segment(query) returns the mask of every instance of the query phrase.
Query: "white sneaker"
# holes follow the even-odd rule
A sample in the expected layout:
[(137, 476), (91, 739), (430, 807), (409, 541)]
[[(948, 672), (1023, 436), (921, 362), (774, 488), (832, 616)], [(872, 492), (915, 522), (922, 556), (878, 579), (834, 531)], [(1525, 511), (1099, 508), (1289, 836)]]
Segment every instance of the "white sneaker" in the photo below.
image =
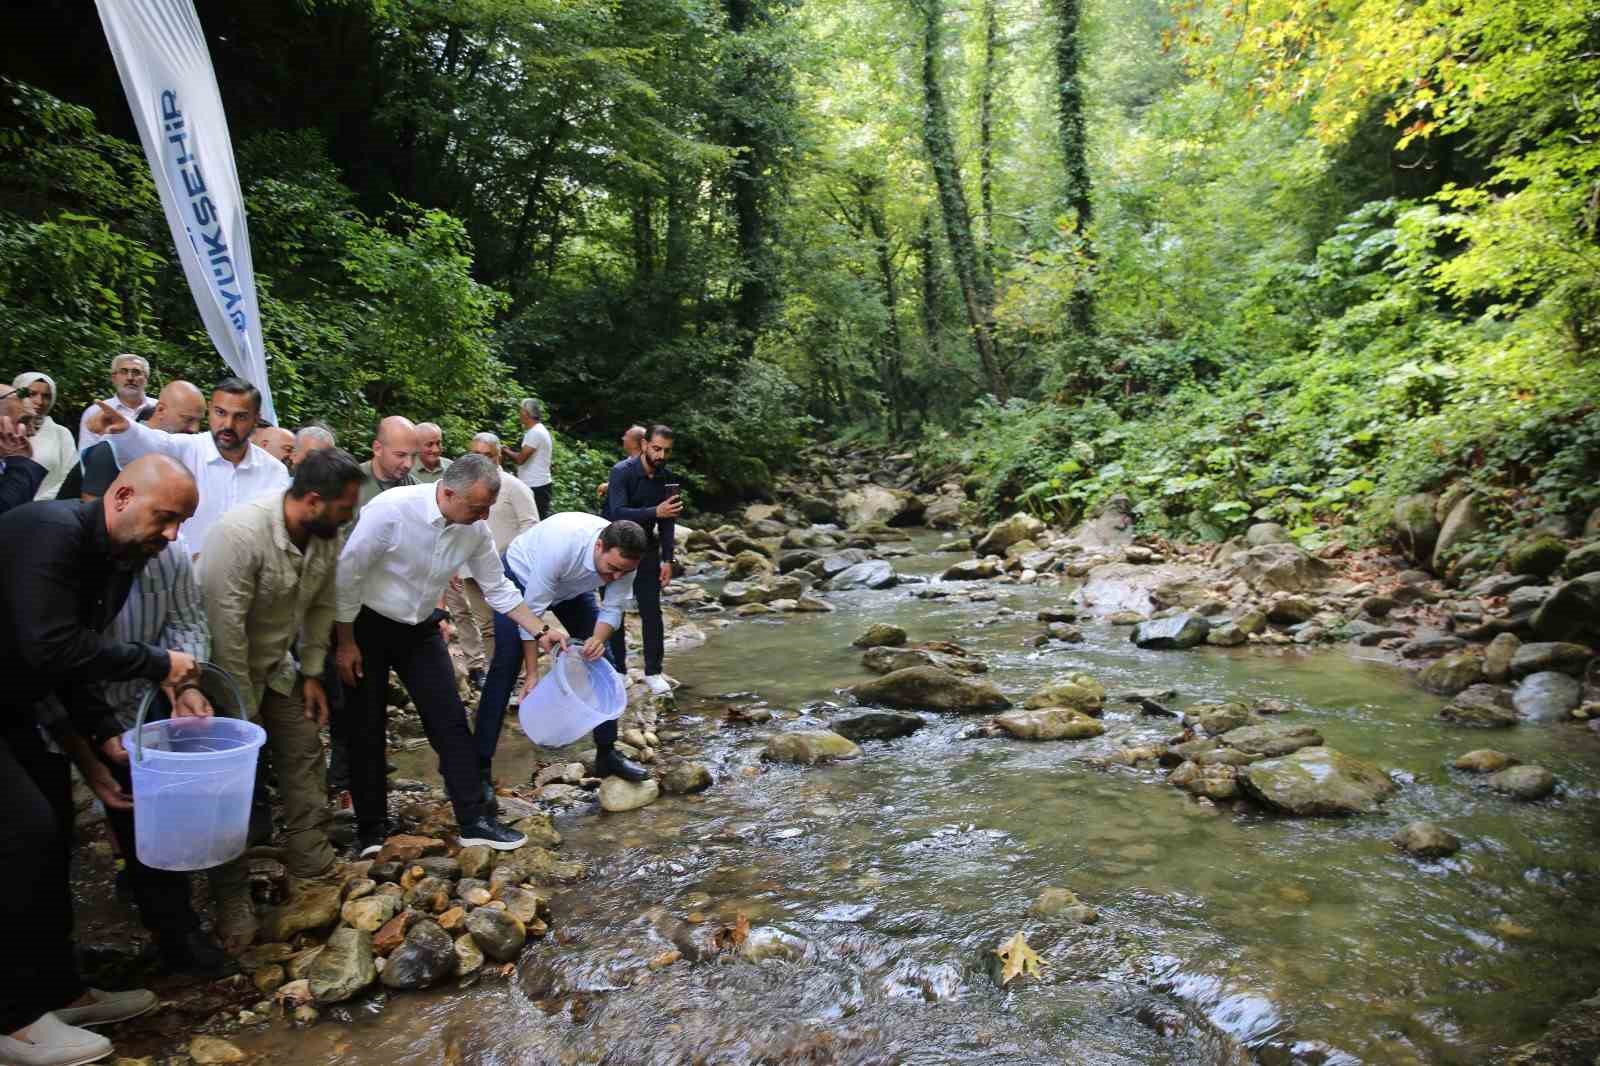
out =
[(159, 999), (152, 991), (145, 989), (136, 989), (119, 992), (110, 992), (89, 988), (90, 1003), (83, 1006), (62, 1008), (52, 1012), (56, 1019), (68, 1026), (83, 1026), (107, 1024), (128, 1020), (146, 1013), (158, 1007)]
[(53, 1014), (47, 1013), (26, 1028), (27, 1039), (0, 1036), (0, 1061), (17, 1066), (80, 1066), (108, 1056), (113, 1050), (112, 1042), (97, 1033), (62, 1022)]
[(671, 694), (672, 688), (664, 675), (659, 673), (645, 676), (644, 682), (651, 694), (656, 695)]

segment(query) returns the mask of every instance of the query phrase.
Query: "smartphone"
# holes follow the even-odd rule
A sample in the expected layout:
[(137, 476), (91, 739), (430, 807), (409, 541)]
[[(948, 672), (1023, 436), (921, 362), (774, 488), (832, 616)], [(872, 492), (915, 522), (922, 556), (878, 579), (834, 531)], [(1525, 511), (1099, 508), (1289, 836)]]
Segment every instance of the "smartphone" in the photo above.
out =
[(681, 483), (669, 482), (665, 486), (667, 497), (669, 499), (679, 495), (681, 491)]

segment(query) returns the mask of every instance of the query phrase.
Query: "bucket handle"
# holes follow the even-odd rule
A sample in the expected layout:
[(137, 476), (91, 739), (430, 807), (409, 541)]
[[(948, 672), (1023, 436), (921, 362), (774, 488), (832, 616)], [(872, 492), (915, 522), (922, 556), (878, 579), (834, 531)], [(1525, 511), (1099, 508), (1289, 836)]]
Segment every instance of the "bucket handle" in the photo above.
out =
[[(137, 711), (135, 724), (133, 728), (136, 749), (135, 756), (136, 761), (143, 761), (143, 727), (148, 713), (161, 690), (159, 684), (153, 684), (141, 700)], [(233, 697), (234, 706), (242, 710), (244, 705), (243, 700), (234, 681), (228, 672), (209, 662), (197, 662), (197, 669), (202, 676), (211, 676), (221, 682), (228, 694)]]

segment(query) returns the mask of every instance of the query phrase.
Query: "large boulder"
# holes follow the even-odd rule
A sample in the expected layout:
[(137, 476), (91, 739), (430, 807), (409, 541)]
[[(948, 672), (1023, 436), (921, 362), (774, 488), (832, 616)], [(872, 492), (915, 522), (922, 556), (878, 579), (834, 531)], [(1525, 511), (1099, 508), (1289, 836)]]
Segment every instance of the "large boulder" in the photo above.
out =
[(1532, 674), (1553, 671), (1581, 678), (1595, 653), (1585, 645), (1568, 642), (1536, 642), (1520, 645), (1510, 661), (1510, 677), (1522, 678)]
[(872, 560), (855, 564), (822, 583), (828, 591), (843, 591), (859, 589), (882, 589), (892, 587), (898, 583), (898, 575), (891, 564), (884, 560)]
[(1308, 747), (1320, 746), (1324, 739), (1314, 727), (1307, 725), (1255, 725), (1236, 728), (1223, 733), (1218, 740), (1221, 745), (1243, 752), (1269, 757), (1284, 756)]
[(1273, 809), (1299, 816), (1334, 816), (1371, 813), (1397, 788), (1384, 771), (1376, 766), (1326, 747), (1318, 746), (1304, 748), (1286, 756), (1269, 759), (1241, 768), (1238, 775), (1247, 794)]
[(1136, 522), (1131, 499), (1124, 495), (1116, 495), (1107, 500), (1098, 512), (1068, 534), (1067, 541), (1090, 551), (1103, 551), (1120, 548), (1132, 543)]
[(1440, 530), (1440, 524), (1435, 514), (1438, 502), (1437, 497), (1429, 492), (1402, 496), (1394, 503), (1393, 526), (1402, 549), (1408, 558), (1421, 565), (1427, 565), (1431, 562), (1434, 549)]
[(1567, 718), (1572, 710), (1580, 706), (1582, 699), (1582, 686), (1577, 680), (1563, 673), (1548, 671), (1530, 675), (1521, 681), (1513, 696), (1514, 707), (1525, 718), (1531, 721), (1558, 721)]
[(1168, 617), (1141, 622), (1133, 628), (1130, 640), (1141, 648), (1157, 650), (1180, 650), (1190, 648), (1204, 643), (1211, 629), (1210, 623), (1203, 615), (1181, 612)]
[(1568, 554), (1568, 547), (1560, 538), (1548, 533), (1535, 535), (1516, 542), (1506, 552), (1506, 566), (1511, 573), (1531, 575), (1540, 579), (1547, 578), (1560, 570)]
[(860, 748), (850, 739), (828, 730), (799, 730), (770, 735), (762, 756), (769, 761), (812, 765), (822, 762), (859, 757), (862, 753)]
[(952, 495), (939, 495), (926, 500), (923, 523), (933, 529), (956, 529), (962, 524), (964, 516), (963, 500)]
[(1004, 555), (1007, 549), (1016, 544), (1035, 538), (1045, 530), (1045, 524), (1033, 516), (1020, 512), (991, 526), (980, 538), (974, 547), (975, 553), (980, 556), (991, 555)]
[(1235, 553), (1228, 561), (1227, 573), (1229, 577), (1243, 581), (1259, 592), (1287, 591), (1292, 592), (1313, 590), (1321, 586), (1333, 572), (1330, 565), (1293, 544), (1264, 544)]
[(1484, 681), (1485, 677), (1482, 660), (1469, 651), (1446, 655), (1431, 663), (1418, 674), (1418, 682), (1424, 690), (1444, 696), (1452, 696)]
[(997, 726), (1018, 739), (1038, 740), (1082, 739), (1098, 736), (1105, 732), (1105, 724), (1072, 708), (1050, 707), (1031, 710), (1014, 711), (997, 716), (994, 721)]
[(991, 683), (962, 677), (938, 667), (920, 666), (895, 671), (870, 681), (859, 684), (847, 691), (859, 702), (899, 709), (944, 711), (956, 713), (976, 713), (1008, 709), (1012, 703)]
[(1569, 641), (1590, 633), (1600, 632), (1600, 573), (1590, 573), (1558, 585), (1532, 615), (1531, 626), (1536, 635), (1547, 641)]
[(1534, 800), (1543, 799), (1554, 791), (1556, 784), (1555, 776), (1545, 768), (1534, 765), (1520, 765), (1505, 769), (1491, 775), (1487, 780), (1488, 785), (1496, 791), (1524, 800)]
[(1092, 676), (1081, 672), (1058, 677), (1029, 695), (1023, 704), (1026, 709), (1065, 707), (1090, 715), (1100, 715), (1107, 695), (1104, 686)]
[(1462, 544), (1486, 531), (1488, 527), (1486, 514), (1477, 494), (1468, 492), (1456, 501), (1444, 519), (1437, 538), (1432, 559), (1432, 571), (1443, 574), (1454, 557), (1460, 554)]
[(923, 502), (909, 492), (868, 484), (856, 488), (844, 494), (838, 501), (839, 517), (851, 528), (881, 523), (892, 526), (916, 525), (922, 520)]

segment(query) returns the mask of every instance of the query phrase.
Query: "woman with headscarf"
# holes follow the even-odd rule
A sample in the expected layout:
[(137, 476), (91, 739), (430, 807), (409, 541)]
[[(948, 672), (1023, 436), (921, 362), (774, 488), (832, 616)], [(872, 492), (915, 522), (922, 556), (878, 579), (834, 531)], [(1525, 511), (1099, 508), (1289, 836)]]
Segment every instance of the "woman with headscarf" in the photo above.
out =
[(56, 387), (52, 378), (41, 372), (26, 372), (16, 376), (12, 383), (13, 387), (31, 394), (35, 399), (37, 429), (31, 441), (33, 459), (47, 470), (46, 478), (35, 495), (34, 500), (55, 499), (62, 484), (78, 460), (75, 437), (71, 430), (55, 422), (48, 414), (56, 401)]

